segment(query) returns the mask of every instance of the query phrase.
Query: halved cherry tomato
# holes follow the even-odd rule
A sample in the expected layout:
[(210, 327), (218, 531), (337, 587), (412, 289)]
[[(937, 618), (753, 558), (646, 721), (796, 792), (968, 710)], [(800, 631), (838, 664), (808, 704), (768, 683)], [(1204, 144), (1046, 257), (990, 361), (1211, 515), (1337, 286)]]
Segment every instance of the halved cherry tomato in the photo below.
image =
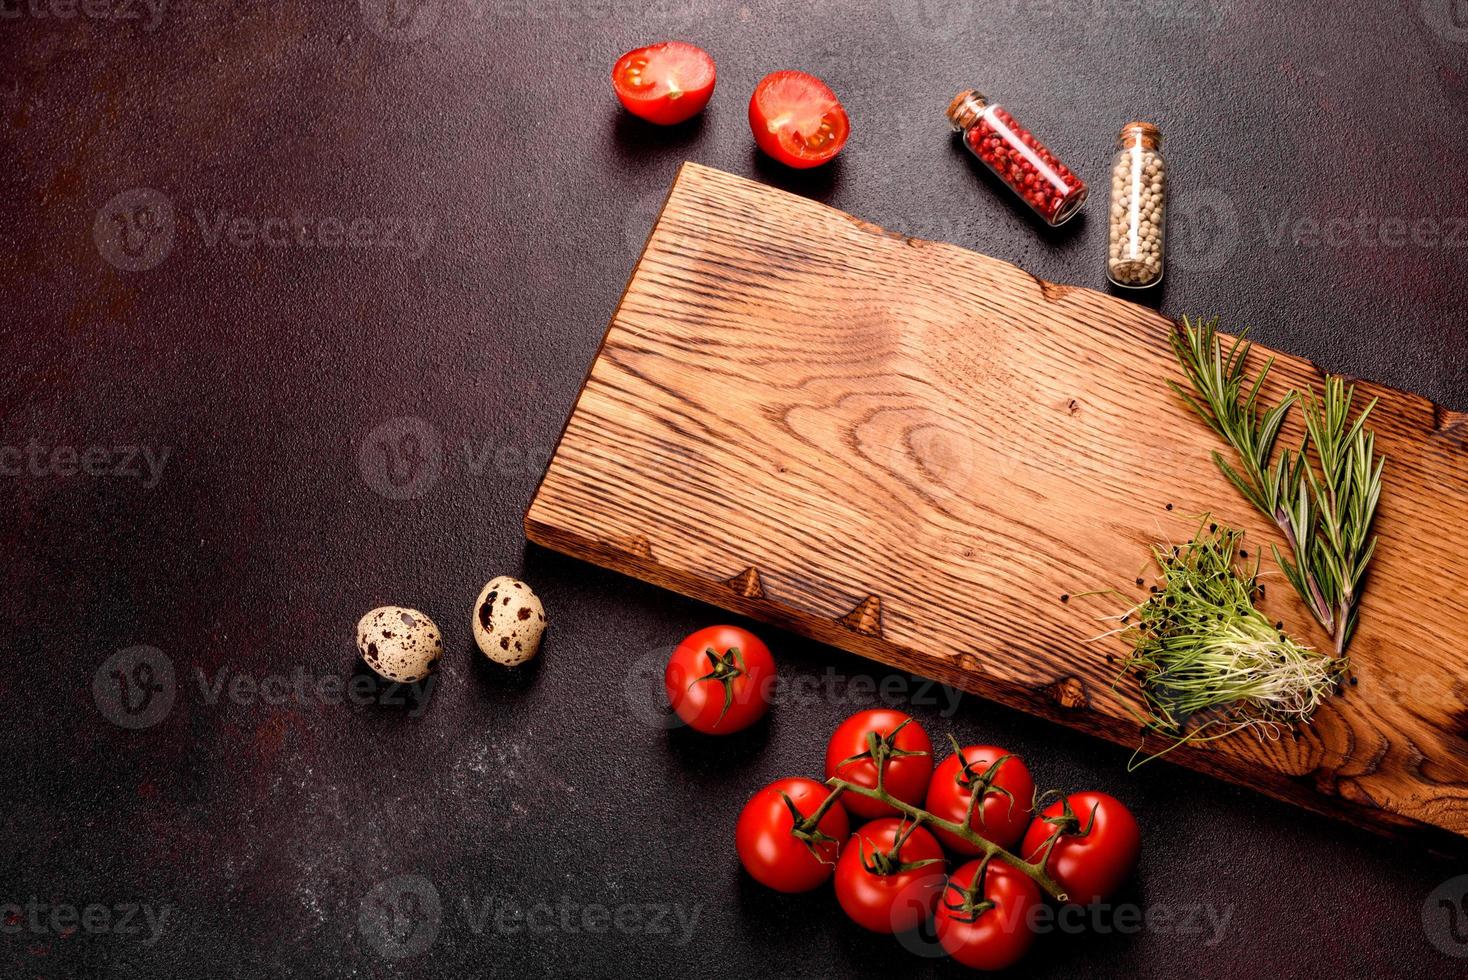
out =
[(777, 161), (795, 168), (809, 168), (825, 163), (837, 155), (846, 143), (850, 130), (848, 116), (834, 92), (821, 79), (801, 71), (786, 70), (771, 73), (758, 83), (751, 98), (749, 116), (754, 138), (761, 150)]
[(713, 626), (696, 632), (685, 638), (674, 651), (665, 670), (665, 691), (677, 716), (695, 730), (710, 734), (728, 734), (747, 728), (766, 714), (776, 671), (768, 646), (748, 631), (732, 626)]
[[(970, 746), (959, 749), (940, 763), (934, 773), (927, 794), (926, 809), (938, 817), (961, 825), (965, 823), (977, 834), (1007, 849), (1019, 842), (1030, 822), (1034, 788), (1033, 779), (1022, 759), (995, 746)], [(933, 831), (947, 848), (962, 854), (979, 854), (980, 848), (936, 826)], [(982, 793), (981, 801), (970, 805), (976, 790)]]
[[(868, 736), (875, 732), (877, 748), (883, 763), (883, 788), (894, 797), (913, 806), (921, 806), (933, 768), (931, 741), (923, 729), (906, 713), (892, 709), (869, 709), (850, 716), (834, 732), (827, 746), (825, 772), (827, 778), (837, 777), (866, 788), (877, 788), (877, 771)], [(860, 817), (871, 818), (896, 815), (899, 811), (883, 802), (848, 792), (841, 799), (850, 812)]]
[(825, 882), (833, 872), (841, 849), (849, 836), (849, 820), (841, 802), (835, 802), (815, 826), (797, 832), (795, 808), (803, 819), (813, 816), (832, 791), (813, 779), (794, 777), (778, 780), (756, 793), (741, 811), (736, 824), (736, 849), (742, 863), (751, 876), (770, 888), (787, 893), (810, 891)]
[[(943, 852), (935, 838), (921, 827), (895, 818), (874, 820), (855, 832), (847, 844), (836, 868), (835, 888), (839, 903), (850, 918), (860, 926), (879, 933), (905, 932), (922, 924), (932, 913), (945, 879)], [(843, 802), (853, 798), (849, 793), (842, 797)]]
[(1070, 903), (1087, 905), (1110, 896), (1124, 883), (1136, 864), (1140, 848), (1140, 830), (1135, 819), (1123, 803), (1104, 793), (1087, 791), (1070, 795), (1046, 808), (1028, 829), (1020, 852), (1026, 861), (1037, 862), (1044, 853), (1045, 843), (1058, 828), (1060, 835), (1046, 862), (1047, 871), (1062, 886)]
[[(1000, 859), (987, 862), (972, 861), (957, 869), (949, 878), (935, 909), (934, 927), (940, 945), (958, 962), (976, 970), (1001, 970), (1017, 962), (1031, 946), (1035, 933), (1034, 910), (1043, 902), (1039, 887), (1031, 878)], [(980, 908), (980, 903), (992, 903), (992, 907)]]
[(650, 122), (661, 125), (677, 124), (693, 117), (706, 107), (716, 83), (715, 63), (709, 54), (699, 47), (681, 41), (668, 41), (636, 49), (625, 54), (615, 63), (611, 78), (619, 101), (632, 113)]

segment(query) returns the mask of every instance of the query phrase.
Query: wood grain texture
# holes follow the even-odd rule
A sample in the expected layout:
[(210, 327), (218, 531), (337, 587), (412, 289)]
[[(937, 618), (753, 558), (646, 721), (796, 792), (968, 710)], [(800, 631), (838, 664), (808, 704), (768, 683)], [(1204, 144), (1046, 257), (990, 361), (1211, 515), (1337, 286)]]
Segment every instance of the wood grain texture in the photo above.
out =
[[(695, 164), (683, 166), (615, 315), (524, 524), (533, 541), (1132, 747), (1138, 742), (1129, 686), (1111, 690), (1118, 640), (1094, 640), (1116, 601), (1070, 596), (1112, 586), (1134, 593), (1152, 541), (1185, 541), (1205, 512), (1247, 530), (1250, 551), (1278, 539), (1208, 461), (1215, 439), (1164, 386), (1177, 372), (1166, 342), (1172, 323), (1155, 312), (1097, 292), (1040, 281), (1016, 267), (960, 248), (896, 235), (814, 202)], [(1457, 842), (1468, 835), (1468, 432), (1464, 417), (1415, 396), (1361, 382), (1381, 403), (1374, 417), (1379, 447), (1389, 458), (1378, 527), (1382, 538), (1351, 652), (1358, 682), (1330, 700), (1298, 737), (1265, 742), (1246, 735), (1173, 752), (1168, 759), (1378, 830)], [(1327, 642), (1278, 572), (1267, 579), (1266, 611), (1320, 648)], [(1279, 354), (1273, 391), (1321, 379), (1309, 361)]]

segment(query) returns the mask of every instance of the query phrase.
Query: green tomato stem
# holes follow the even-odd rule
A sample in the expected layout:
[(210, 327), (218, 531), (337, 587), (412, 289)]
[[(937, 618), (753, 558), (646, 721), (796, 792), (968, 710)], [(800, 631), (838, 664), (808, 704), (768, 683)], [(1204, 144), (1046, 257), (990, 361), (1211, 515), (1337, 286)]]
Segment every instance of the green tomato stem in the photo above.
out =
[(1041, 861), (1037, 863), (1028, 862), (975, 832), (970, 827), (942, 819), (923, 809), (896, 798), (884, 789), (873, 789), (857, 785), (834, 776), (825, 783), (834, 790), (810, 820), (818, 820), (842, 794), (848, 792), (880, 801), (896, 809), (915, 821), (939, 828), (977, 847), (989, 858), (998, 858), (1031, 877), (1044, 892), (1060, 902), (1066, 902), (1069, 898), (1060, 885), (1045, 871), (1045, 864), (1063, 828), (1057, 827), (1046, 843)]

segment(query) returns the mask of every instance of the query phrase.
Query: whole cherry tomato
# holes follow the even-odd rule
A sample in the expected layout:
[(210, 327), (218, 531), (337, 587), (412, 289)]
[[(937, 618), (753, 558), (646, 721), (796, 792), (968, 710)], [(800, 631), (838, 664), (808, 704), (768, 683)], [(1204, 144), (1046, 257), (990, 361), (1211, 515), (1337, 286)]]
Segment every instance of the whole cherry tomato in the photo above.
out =
[[(1022, 759), (995, 746), (968, 746), (960, 749), (955, 746), (955, 752), (937, 766), (928, 789), (926, 807), (934, 816), (962, 825), (966, 822), (975, 833), (1007, 849), (1013, 849), (1029, 826), (1034, 789), (1033, 779)], [(946, 847), (961, 854), (979, 854), (980, 848), (945, 830), (935, 827), (933, 832)], [(980, 794), (980, 802), (970, 804), (976, 792)]]
[[(923, 729), (906, 713), (893, 709), (869, 709), (854, 714), (841, 723), (831, 737), (826, 750), (825, 773), (827, 778), (837, 777), (866, 788), (877, 788), (877, 764), (872, 749), (873, 741), (882, 764), (884, 789), (899, 800), (917, 807), (922, 803), (933, 768), (931, 741)], [(848, 792), (841, 798), (850, 813), (867, 818), (896, 815), (899, 811), (886, 803)]]
[(665, 689), (671, 705), (680, 719), (696, 730), (710, 734), (728, 734), (744, 729), (761, 718), (768, 711), (770, 691), (775, 677), (775, 665), (769, 649), (754, 635), (738, 627), (722, 625), (700, 630), (686, 637), (673, 652), (665, 671)]
[(1020, 854), (1028, 861), (1037, 863), (1043, 854), (1046, 842), (1058, 830), (1060, 835), (1046, 862), (1046, 870), (1061, 886), (1072, 904), (1087, 905), (1110, 896), (1122, 885), (1135, 866), (1140, 851), (1140, 829), (1132, 814), (1120, 801), (1102, 792), (1087, 791), (1070, 795), (1046, 808), (1028, 829)]
[[(892, 818), (871, 821), (856, 831), (846, 845), (835, 871), (835, 888), (839, 904), (853, 921), (871, 931), (887, 934), (912, 930), (927, 920), (942, 889), (945, 876), (942, 850), (935, 838), (920, 826)], [(849, 793), (842, 797), (843, 802), (852, 798)]]
[(777, 161), (795, 168), (808, 168), (820, 165), (835, 157), (845, 144), (850, 132), (849, 119), (837, 96), (822, 80), (805, 72), (785, 70), (769, 74), (756, 85), (749, 107), (750, 124), (756, 142), (761, 150)]
[[(752, 877), (770, 888), (789, 893), (808, 891), (817, 887), (830, 877), (849, 834), (849, 820), (841, 802), (835, 801), (814, 827), (803, 826), (833, 791), (811, 779), (792, 777), (778, 780), (756, 793), (744, 807), (737, 820), (735, 834), (737, 852), (743, 865)], [(802, 825), (797, 828), (797, 811)]]
[(959, 963), (979, 970), (999, 970), (1011, 966), (1024, 956), (1034, 939), (1034, 910), (1043, 902), (1040, 889), (1033, 879), (1000, 859), (986, 862), (972, 861), (962, 866), (950, 876), (937, 904), (934, 922), (939, 944)]
[(702, 111), (709, 101), (716, 82), (715, 63), (709, 54), (696, 46), (678, 41), (668, 41), (636, 49), (625, 54), (615, 63), (611, 78), (619, 101), (632, 113), (655, 124), (670, 125), (683, 122)]

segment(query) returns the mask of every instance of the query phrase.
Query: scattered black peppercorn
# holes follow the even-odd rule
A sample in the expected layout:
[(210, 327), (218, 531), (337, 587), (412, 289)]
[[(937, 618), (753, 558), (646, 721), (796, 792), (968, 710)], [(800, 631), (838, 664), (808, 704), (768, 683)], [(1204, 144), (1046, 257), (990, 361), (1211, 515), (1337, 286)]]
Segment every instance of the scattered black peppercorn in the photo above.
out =
[(1063, 603), (1068, 603), (1070, 597), (1069, 594), (1062, 594), (1060, 597), (1060, 601)]
[(1171, 502), (1166, 505), (1166, 510), (1171, 511), (1173, 510), (1174, 506)]
[(1358, 680), (1355, 676), (1351, 676), (1349, 680), (1350, 686), (1357, 686)]
[(1137, 586), (1140, 587), (1144, 585), (1145, 583), (1143, 578), (1140, 577), (1135, 580)]

